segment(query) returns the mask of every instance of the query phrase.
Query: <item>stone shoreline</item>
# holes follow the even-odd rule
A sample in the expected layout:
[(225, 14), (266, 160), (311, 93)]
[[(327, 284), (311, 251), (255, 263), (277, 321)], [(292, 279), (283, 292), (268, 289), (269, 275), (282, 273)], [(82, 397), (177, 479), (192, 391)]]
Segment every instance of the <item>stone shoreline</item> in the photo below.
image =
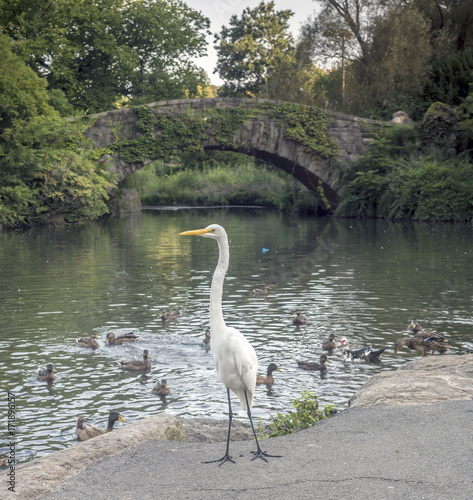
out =
[[(226, 420), (203, 419), (183, 419), (164, 414), (160, 414), (125, 426), (113, 432), (37, 459), (16, 468), (17, 487), (15, 493), (9, 494), (9, 498), (30, 500), (37, 499), (58, 489), (63, 482), (79, 473), (89, 465), (101, 459), (115, 455), (146, 441), (155, 439), (171, 441), (200, 442), (208, 443), (225, 441), (228, 424)], [(383, 405), (414, 405), (436, 403), (441, 401), (473, 399), (473, 356), (439, 355), (408, 362), (396, 371), (379, 373), (371, 378), (350, 401), (351, 407)], [(248, 425), (234, 420), (232, 427), (232, 438), (234, 441), (252, 439), (252, 433)]]

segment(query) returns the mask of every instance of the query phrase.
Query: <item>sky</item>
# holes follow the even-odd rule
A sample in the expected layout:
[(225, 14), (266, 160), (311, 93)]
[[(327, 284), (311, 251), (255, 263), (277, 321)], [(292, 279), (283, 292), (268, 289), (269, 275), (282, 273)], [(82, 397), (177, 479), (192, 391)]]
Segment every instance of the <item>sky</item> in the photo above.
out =
[[(214, 34), (221, 31), (222, 26), (229, 26), (229, 21), (232, 15), (236, 15), (240, 18), (244, 9), (249, 8), (254, 9), (262, 0), (184, 0), (187, 5), (195, 10), (202, 12), (202, 14), (210, 19), (211, 23), (210, 30), (213, 34), (208, 37), (208, 44), (207, 57), (201, 58), (196, 60), (196, 64), (204, 69), (210, 78), (212, 84), (221, 85), (222, 83), (218, 75), (213, 73), (217, 60), (217, 56), (216, 52), (213, 48), (214, 40)], [(292, 33), (294, 37), (298, 36), (301, 26), (307, 19), (310, 16), (314, 17), (314, 12), (318, 8), (317, 3), (312, 0), (274, 0), (276, 10), (284, 10), (288, 9), (292, 10), (294, 14), (289, 22)]]

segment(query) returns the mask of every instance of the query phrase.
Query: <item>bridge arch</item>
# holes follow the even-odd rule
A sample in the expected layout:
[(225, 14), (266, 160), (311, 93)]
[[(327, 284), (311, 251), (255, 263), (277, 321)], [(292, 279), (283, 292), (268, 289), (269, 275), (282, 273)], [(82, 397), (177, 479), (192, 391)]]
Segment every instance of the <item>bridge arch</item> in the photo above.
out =
[(109, 169), (115, 173), (119, 182), (150, 162), (159, 159), (167, 160), (172, 154), (201, 150), (229, 150), (257, 157), (289, 173), (317, 195), (325, 206), (326, 211), (330, 212), (337, 206), (340, 189), (340, 168), (346, 168), (362, 153), (374, 130), (391, 125), (386, 122), (378, 122), (285, 102), (259, 99), (225, 98), (199, 98), (156, 102), (138, 107), (129, 107), (89, 116), (91, 123), (85, 134), (93, 143), (95, 148), (103, 150), (101, 161), (107, 161)]

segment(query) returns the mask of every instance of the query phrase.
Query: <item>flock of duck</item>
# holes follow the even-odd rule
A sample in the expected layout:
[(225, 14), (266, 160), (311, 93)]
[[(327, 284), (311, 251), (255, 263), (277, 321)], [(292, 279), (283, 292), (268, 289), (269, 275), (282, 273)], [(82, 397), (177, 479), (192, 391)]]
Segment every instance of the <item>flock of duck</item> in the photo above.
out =
[[(412, 350), (417, 350), (422, 352), (422, 358), (427, 351), (434, 355), (435, 351), (442, 353), (446, 352), (450, 347), (447, 340), (444, 336), (434, 332), (425, 330), (414, 320), (409, 324), (408, 329), (413, 335), (397, 339), (394, 345), (394, 355), (403, 347), (407, 347)], [(372, 346), (367, 346), (354, 350), (350, 350), (348, 341), (344, 336), (337, 345), (334, 333), (330, 335), (322, 344), (322, 349), (326, 351), (330, 354), (338, 347), (343, 348), (342, 357), (344, 362), (361, 362), (373, 364), (380, 364), (380, 356), (386, 350), (388, 346), (373, 350)], [(316, 371), (323, 371), (327, 370), (326, 363), (330, 361), (326, 353), (320, 356), (319, 362), (303, 361), (296, 360), (298, 367), (305, 370)], [(307, 324), (307, 318), (298, 310), (292, 324), (298, 326)]]
[[(79, 441), (84, 441), (112, 431), (116, 421), (127, 422), (118, 411), (114, 410), (109, 415), (107, 429), (98, 428), (89, 422), (80, 414), (77, 419), (75, 432)], [(148, 350), (144, 349), (142, 360), (133, 360), (117, 361), (120, 368), (125, 371), (138, 372), (147, 372), (151, 370), (151, 358)], [(112, 332), (108, 332), (106, 338), (106, 344), (110, 346), (119, 345), (140, 340), (141, 337), (132, 332), (117, 336)], [(45, 366), (39, 367), (36, 376), (37, 380), (52, 383), (56, 378), (54, 365), (50, 363)], [(164, 398), (170, 394), (170, 389), (165, 378), (157, 381), (151, 391), (151, 393)], [(84, 337), (76, 339), (78, 346), (85, 348), (95, 349), (99, 347), (96, 334), (92, 333), (89, 337)], [(169, 313), (162, 313), (161, 320), (166, 321), (179, 317), (180, 312)]]
[[(330, 334), (327, 339), (322, 342), (321, 349), (328, 352), (321, 355), (318, 362), (303, 360), (296, 360), (297, 367), (310, 371), (327, 371), (326, 363), (330, 363), (329, 355), (333, 354), (337, 348), (342, 348), (342, 358), (344, 362), (358, 362), (374, 364), (380, 363), (380, 356), (386, 350), (387, 346), (374, 350), (370, 345), (354, 350), (350, 349), (348, 340), (344, 337), (338, 341), (334, 334)], [(397, 339), (394, 345), (394, 355), (403, 347), (422, 352), (422, 358), (427, 351), (434, 355), (435, 351), (442, 353), (446, 352), (450, 347), (445, 337), (437, 333), (424, 330), (416, 321), (412, 321), (408, 327), (412, 335)], [(77, 419), (75, 432), (79, 441), (84, 441), (112, 431), (116, 421), (127, 422), (118, 411), (114, 410), (109, 415), (107, 429), (101, 429), (91, 424), (80, 414)], [(117, 361), (120, 369), (133, 372), (147, 372), (151, 370), (151, 359), (149, 351), (145, 348), (142, 360), (133, 360)], [(117, 336), (112, 332), (108, 332), (106, 338), (106, 344), (111, 346), (138, 341), (141, 337), (132, 332)], [(282, 370), (276, 363), (272, 362), (268, 365), (266, 375), (257, 374), (256, 385), (264, 385), (270, 386), (275, 383), (274, 372)], [(51, 383), (56, 379), (54, 365), (50, 363), (39, 368), (36, 377), (40, 381)], [(164, 398), (170, 394), (170, 389), (165, 378), (157, 381), (150, 393)], [(76, 340), (79, 347), (95, 349), (99, 347), (96, 334), (92, 333), (89, 337), (83, 337)], [(307, 325), (307, 317), (298, 309), (292, 322), (296, 326)], [(180, 311), (163, 312), (161, 318), (163, 322), (171, 321), (180, 318)], [(206, 329), (203, 345), (210, 345), (210, 329)]]

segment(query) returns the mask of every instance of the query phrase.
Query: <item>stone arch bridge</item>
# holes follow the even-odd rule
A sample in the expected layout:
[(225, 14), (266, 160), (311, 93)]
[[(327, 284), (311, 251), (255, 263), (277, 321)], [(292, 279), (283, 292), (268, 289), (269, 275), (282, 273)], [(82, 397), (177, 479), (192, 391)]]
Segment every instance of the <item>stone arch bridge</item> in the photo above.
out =
[(96, 148), (103, 148), (102, 161), (107, 161), (109, 169), (115, 173), (119, 182), (153, 160), (160, 159), (167, 161), (175, 153), (202, 150), (230, 150), (257, 157), (289, 173), (317, 195), (324, 202), (326, 211), (331, 212), (336, 207), (342, 186), (340, 182), (340, 170), (347, 167), (361, 154), (375, 132), (390, 124), (278, 101), (237, 98), (199, 98), (157, 102), (135, 108), (129, 107), (85, 117), (91, 122), (85, 134), (93, 143)]

